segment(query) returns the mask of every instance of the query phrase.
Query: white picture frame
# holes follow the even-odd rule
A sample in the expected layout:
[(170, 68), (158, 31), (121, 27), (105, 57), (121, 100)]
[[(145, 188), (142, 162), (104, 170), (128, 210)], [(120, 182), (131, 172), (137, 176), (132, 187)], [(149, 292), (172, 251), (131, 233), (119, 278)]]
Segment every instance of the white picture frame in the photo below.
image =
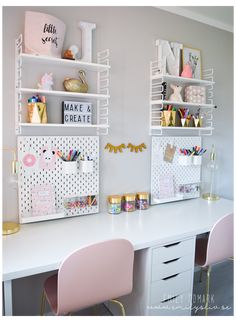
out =
[(202, 79), (202, 69), (201, 52), (199, 49), (183, 46), (182, 55), (182, 66), (184, 69), (185, 64), (189, 63), (192, 68), (192, 78), (198, 79)]

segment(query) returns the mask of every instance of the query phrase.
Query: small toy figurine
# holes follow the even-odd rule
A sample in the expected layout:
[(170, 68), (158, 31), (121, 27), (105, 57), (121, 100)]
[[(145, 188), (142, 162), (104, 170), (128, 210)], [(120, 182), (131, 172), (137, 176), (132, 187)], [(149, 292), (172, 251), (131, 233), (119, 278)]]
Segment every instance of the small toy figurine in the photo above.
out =
[(179, 102), (183, 102), (183, 101), (182, 97), (180, 93), (182, 89), (182, 87), (178, 85), (176, 85), (170, 84), (171, 89), (172, 87), (173, 93), (170, 95), (169, 100), (172, 101)]
[(83, 70), (79, 70), (79, 79), (69, 78), (65, 78), (64, 82), (63, 83), (65, 90), (71, 92), (87, 93), (88, 91), (88, 86), (86, 82), (85, 76), (86, 76), (85, 72)]
[(42, 77), (40, 81), (40, 83), (38, 83), (38, 89), (47, 90), (52, 90), (53, 82), (53, 80), (52, 73), (49, 74), (45, 73)]
[(63, 55), (63, 59), (75, 60), (75, 58), (73, 56), (73, 52), (72, 54), (71, 50), (67, 49), (64, 53)]
[(183, 70), (181, 74), (182, 77), (191, 78), (192, 78), (192, 69), (189, 63), (186, 63), (184, 66)]
[(76, 45), (72, 45), (71, 47), (64, 52), (63, 58), (66, 59), (75, 60), (79, 59), (79, 49)]

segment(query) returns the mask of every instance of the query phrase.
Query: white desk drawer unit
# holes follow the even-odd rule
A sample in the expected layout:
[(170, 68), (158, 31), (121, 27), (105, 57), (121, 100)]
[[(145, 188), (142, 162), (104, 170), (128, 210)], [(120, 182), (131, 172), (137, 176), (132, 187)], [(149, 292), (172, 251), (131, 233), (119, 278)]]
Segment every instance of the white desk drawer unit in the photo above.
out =
[(150, 300), (151, 305), (153, 305), (161, 303), (166, 300), (179, 295), (183, 293), (188, 291), (192, 279), (191, 270), (188, 270), (188, 271), (170, 276), (163, 279), (159, 281), (152, 283), (150, 293), (151, 293)]
[(185, 271), (191, 268), (192, 264), (192, 259), (193, 257), (192, 252), (194, 248), (195, 243), (194, 239), (191, 239), (183, 241), (165, 245), (161, 247), (153, 249), (152, 254), (152, 281), (159, 280), (166, 277)]
[(152, 254), (152, 258), (153, 262), (155, 262), (159, 263), (162, 261), (167, 261), (176, 258), (176, 256), (180, 256), (179, 257), (190, 254), (192, 253), (193, 247), (195, 244), (195, 240), (193, 239), (187, 239), (189, 240), (180, 241), (165, 245), (161, 247), (155, 248), (153, 249)]
[[(191, 300), (193, 283), (195, 244), (195, 237), (174, 242), (160, 246), (155, 246), (135, 252), (134, 269), (134, 285), (132, 293), (120, 299), (125, 306), (127, 315), (135, 316), (136, 315), (143, 316), (147, 315), (152, 316), (187, 316), (191, 315)], [(115, 309), (109, 303), (109, 309), (114, 313), (116, 313)]]
[(158, 264), (153, 262), (152, 271), (152, 280), (153, 282), (167, 277), (170, 276), (183, 272), (183, 269), (187, 270), (191, 269), (192, 265), (192, 253), (188, 255), (182, 257), (178, 257), (171, 260), (165, 261)]
[[(193, 279), (194, 264), (194, 260), (195, 238), (180, 241), (152, 249), (151, 260), (151, 273), (150, 282), (149, 305), (149, 315), (175, 315), (178, 311), (180, 315), (188, 315), (191, 307), (191, 299)], [(172, 306), (174, 310), (170, 310)]]

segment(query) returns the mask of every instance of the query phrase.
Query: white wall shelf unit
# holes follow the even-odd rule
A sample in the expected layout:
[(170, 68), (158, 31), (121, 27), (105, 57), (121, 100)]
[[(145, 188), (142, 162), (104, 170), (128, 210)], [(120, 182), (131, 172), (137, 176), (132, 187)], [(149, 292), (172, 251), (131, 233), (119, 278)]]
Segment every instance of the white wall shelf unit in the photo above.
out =
[(162, 135), (163, 133), (164, 132), (170, 134), (175, 134), (175, 135), (179, 134), (180, 131), (181, 133), (181, 135), (187, 134), (188, 135), (192, 135), (196, 134), (200, 136), (201, 135), (211, 135), (214, 128), (212, 127), (179, 127), (171, 126), (167, 127), (163, 126), (151, 126), (150, 129), (152, 134), (155, 135)]
[[(23, 38), (21, 34), (15, 41), (15, 85), (16, 89), (15, 94), (15, 130), (16, 134), (22, 134), (22, 130), (25, 128), (29, 128), (33, 129), (40, 126), (43, 128), (60, 127), (61, 129), (68, 128), (87, 128), (96, 129), (96, 134), (104, 135), (108, 135), (109, 122), (108, 118), (109, 114), (109, 71), (111, 66), (109, 64), (109, 49), (97, 53), (97, 63), (91, 63), (64, 59), (45, 56), (32, 55), (23, 53)], [(62, 97), (75, 99), (78, 98), (85, 100), (90, 99), (94, 100), (96, 108), (96, 121), (92, 124), (61, 124), (57, 123), (37, 124), (27, 123), (26, 114), (27, 105), (22, 101), (28, 94), (40, 94), (56, 98)], [(62, 67), (66, 68), (77, 69), (83, 68), (86, 71), (94, 72), (96, 83), (96, 91), (92, 93), (81, 93), (69, 92), (61, 90), (43, 90), (24, 86), (22, 79), (22, 76), (25, 71), (25, 67), (26, 63), (29, 66), (40, 65)], [(61, 109), (57, 111), (61, 116)]]
[(80, 68), (84, 68), (91, 71), (102, 71), (110, 69), (111, 67), (109, 64), (108, 66), (109, 60), (107, 60), (107, 65), (105, 61), (104, 64), (90, 63), (77, 60), (70, 60), (45, 56), (40, 56), (22, 53), (20, 55), (19, 53), (19, 58), (24, 62), (42, 63), (49, 64), (54, 64), (60, 66), (64, 64), (67, 67)]
[(108, 95), (101, 94), (85, 93), (81, 93), (71, 92), (52, 90), (44, 90), (33, 88), (19, 88), (18, 87), (17, 92), (24, 94), (25, 93), (33, 94), (31, 93), (43, 94), (51, 96), (63, 97), (80, 98), (90, 98), (101, 99), (105, 99), (111, 97)]
[[(196, 79), (177, 76), (169, 75), (165, 75), (160, 73), (161, 70), (160, 65), (157, 61), (150, 62), (150, 100), (149, 123), (149, 135), (163, 135), (163, 132), (168, 133), (172, 135), (177, 133), (183, 135), (189, 135), (189, 133), (196, 135), (212, 135), (213, 127), (213, 109), (217, 107), (213, 104), (213, 87), (214, 83), (213, 78), (213, 69), (207, 69), (203, 71), (203, 79)], [(170, 126), (162, 126), (162, 114), (163, 108), (167, 105), (171, 105), (175, 106), (177, 110), (182, 107), (186, 107), (190, 109), (193, 114), (199, 109), (203, 116), (202, 127), (192, 127)], [(171, 91), (169, 87), (170, 84), (179, 85), (183, 87), (192, 85), (193, 86), (204, 86), (206, 89), (206, 102), (203, 104), (188, 102), (180, 102), (168, 100)], [(165, 89), (163, 83), (166, 83), (166, 95), (163, 94)]]
[(151, 103), (153, 105), (158, 104), (169, 105), (173, 105), (182, 107), (186, 106), (187, 108), (188, 106), (191, 107), (208, 108), (215, 108), (215, 105), (213, 104), (200, 104), (196, 103), (182, 102), (173, 101), (163, 100), (152, 100)]

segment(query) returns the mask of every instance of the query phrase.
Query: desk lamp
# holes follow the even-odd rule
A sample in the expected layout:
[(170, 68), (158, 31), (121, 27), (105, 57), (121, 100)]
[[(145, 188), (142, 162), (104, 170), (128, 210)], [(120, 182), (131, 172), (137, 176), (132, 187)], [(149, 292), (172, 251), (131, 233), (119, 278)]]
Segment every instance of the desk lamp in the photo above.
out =
[[(19, 223), (10, 221), (7, 221), (2, 223), (2, 235), (7, 235), (15, 233), (19, 231), (20, 227)], [(16, 177), (18, 172), (18, 163), (16, 159), (16, 153), (14, 149), (4, 148), (1, 149), (4, 151), (8, 151), (13, 153), (13, 159), (11, 163), (11, 184), (12, 182), (13, 181), (17, 181)], [(13, 178), (14, 176), (14, 180)]]

